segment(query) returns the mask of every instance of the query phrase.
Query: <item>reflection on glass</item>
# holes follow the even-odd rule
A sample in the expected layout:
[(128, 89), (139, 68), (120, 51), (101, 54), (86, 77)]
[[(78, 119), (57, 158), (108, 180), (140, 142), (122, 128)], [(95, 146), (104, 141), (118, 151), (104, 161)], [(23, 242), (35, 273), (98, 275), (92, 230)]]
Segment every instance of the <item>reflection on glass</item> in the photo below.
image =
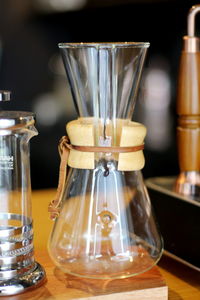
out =
[[(65, 272), (79, 276), (93, 278), (123, 278), (136, 275), (149, 269), (159, 260), (162, 250), (162, 241), (155, 224), (150, 202), (147, 191), (144, 185), (141, 170), (129, 171), (118, 171), (119, 154), (113, 153), (95, 153), (95, 169), (70, 168), (62, 200), (62, 206), (60, 214), (55, 223), (49, 242), (49, 250), (52, 260)], [(78, 113), (80, 117), (78, 122), (84, 126), (92, 126), (94, 145), (107, 147), (112, 146), (119, 146), (123, 129), (129, 124), (133, 112), (142, 69), (148, 43), (121, 43), (111, 44), (60, 44), (65, 67)]]

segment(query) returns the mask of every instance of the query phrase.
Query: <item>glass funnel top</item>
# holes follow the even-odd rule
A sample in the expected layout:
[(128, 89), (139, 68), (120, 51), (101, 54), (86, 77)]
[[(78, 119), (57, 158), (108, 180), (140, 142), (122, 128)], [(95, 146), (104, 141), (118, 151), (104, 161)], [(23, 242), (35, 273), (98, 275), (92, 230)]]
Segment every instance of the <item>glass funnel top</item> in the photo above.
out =
[(77, 47), (81, 48), (86, 47), (106, 48), (110, 48), (121, 47), (125, 48), (130, 47), (136, 47), (134, 48), (141, 47), (148, 48), (150, 45), (150, 43), (146, 42), (108, 42), (100, 43), (94, 42), (86, 43), (83, 42), (79, 43), (60, 43), (58, 44), (59, 48), (69, 48), (73, 47), (77, 48)]
[(94, 117), (106, 121), (110, 120), (114, 121), (116, 118), (131, 119), (133, 112), (142, 69), (144, 60), (149, 43), (144, 43), (129, 42), (125, 43), (60, 43), (59, 45), (72, 92), (76, 108), (80, 117)]

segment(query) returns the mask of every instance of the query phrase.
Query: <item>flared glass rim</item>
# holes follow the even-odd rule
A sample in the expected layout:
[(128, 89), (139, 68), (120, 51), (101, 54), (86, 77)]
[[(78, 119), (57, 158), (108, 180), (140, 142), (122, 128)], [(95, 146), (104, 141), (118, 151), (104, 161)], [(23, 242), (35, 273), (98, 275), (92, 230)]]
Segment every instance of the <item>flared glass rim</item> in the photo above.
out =
[(20, 124), (25, 126), (29, 124), (31, 122), (35, 123), (35, 114), (31, 112), (19, 111), (0, 111), (0, 130), (3, 129), (7, 128), (11, 126), (19, 125)]
[(59, 43), (58, 46), (60, 48), (87, 48), (94, 47), (98, 49), (99, 48), (116, 48), (120, 47), (125, 48), (147, 48), (151, 45), (150, 44), (149, 42), (85, 42), (75, 43), (71, 43), (65, 42), (67, 43)]

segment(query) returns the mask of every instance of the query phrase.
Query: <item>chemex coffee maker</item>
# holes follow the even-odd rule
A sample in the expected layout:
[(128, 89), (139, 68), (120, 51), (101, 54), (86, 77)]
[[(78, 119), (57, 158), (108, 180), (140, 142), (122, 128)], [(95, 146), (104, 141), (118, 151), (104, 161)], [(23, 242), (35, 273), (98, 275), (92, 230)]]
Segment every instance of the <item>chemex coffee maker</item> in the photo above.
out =
[(143, 181), (141, 170), (144, 165), (144, 159), (143, 152), (146, 129), (144, 125), (131, 121), (135, 103), (144, 61), (149, 43), (124, 42), (126, 43), (63, 43), (59, 44), (68, 79), (79, 118), (70, 122), (66, 125), (67, 135), (62, 138), (59, 145), (59, 151), (61, 156), (60, 175), (57, 197), (49, 205), (49, 211), (55, 222), (48, 246), (50, 255), (53, 261), (61, 270), (72, 275), (88, 278), (105, 279), (125, 278), (139, 274), (148, 270), (156, 264), (161, 256), (163, 247), (162, 240), (153, 216), (149, 196)]
[[(29, 112), (15, 111), (5, 111), (1, 110), (0, 113), (0, 296), (12, 295), (23, 292), (39, 285), (45, 280), (45, 272), (41, 265), (36, 262), (34, 258), (33, 235), (33, 229), (31, 209), (31, 185), (30, 176), (29, 153), (29, 141), (33, 136), (37, 135), (37, 131), (34, 125), (35, 123), (34, 114)], [(0, 101), (10, 101), (10, 91), (0, 91)]]
[(177, 138), (178, 158), (180, 170), (180, 174), (176, 177), (150, 178), (146, 183), (156, 212), (163, 237), (165, 241), (165, 252), (172, 257), (200, 271), (200, 242), (199, 238), (200, 234), (200, 225), (199, 221), (200, 217), (200, 38), (195, 35), (195, 18), (197, 13), (200, 12), (200, 5), (195, 5), (190, 10), (188, 16), (188, 35), (183, 37), (183, 48), (181, 56), (177, 92), (177, 113), (178, 115)]

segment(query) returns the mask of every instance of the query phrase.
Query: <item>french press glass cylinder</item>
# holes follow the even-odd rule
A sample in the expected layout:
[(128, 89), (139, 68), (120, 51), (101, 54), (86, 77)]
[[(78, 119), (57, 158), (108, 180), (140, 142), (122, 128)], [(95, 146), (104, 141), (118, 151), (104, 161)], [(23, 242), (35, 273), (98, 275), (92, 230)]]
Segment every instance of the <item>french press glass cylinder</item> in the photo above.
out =
[[(34, 260), (33, 245), (33, 233), (31, 209), (31, 187), (30, 176), (29, 153), (29, 141), (33, 136), (37, 135), (37, 131), (34, 126), (35, 121), (33, 113), (17, 111), (0, 111), (0, 296), (10, 295), (22, 292), (31, 287), (38, 285), (45, 277), (45, 273), (42, 267)], [(9, 100), (9, 93), (1, 90), (1, 101)]]

